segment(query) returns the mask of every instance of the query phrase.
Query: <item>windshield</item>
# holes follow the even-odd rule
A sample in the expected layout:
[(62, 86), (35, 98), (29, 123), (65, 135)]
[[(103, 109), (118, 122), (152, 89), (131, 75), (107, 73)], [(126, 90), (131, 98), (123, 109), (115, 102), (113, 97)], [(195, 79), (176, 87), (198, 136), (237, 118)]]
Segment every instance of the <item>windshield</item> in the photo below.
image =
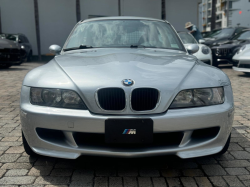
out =
[(194, 37), (187, 33), (181, 32), (183, 33), (178, 33), (180, 37), (184, 44), (197, 44), (196, 39), (195, 41)]
[(214, 38), (220, 38), (229, 37), (233, 34), (234, 30), (233, 28), (224, 28), (226, 29), (219, 30), (209, 36), (209, 37)]
[(250, 40), (250, 31), (244, 31), (240, 33), (232, 38), (232, 40)]
[(7, 34), (0, 34), (0, 37), (6, 39), (14, 41), (17, 41), (17, 35)]
[(221, 31), (221, 29), (216, 29), (218, 30), (214, 30), (209, 32), (204, 35), (204, 38), (207, 38), (212, 37), (210, 36), (217, 32)]
[(177, 35), (170, 25), (164, 22), (159, 21), (139, 20), (103, 20), (99, 21), (91, 21), (83, 23), (77, 26), (68, 40), (65, 49), (83, 46), (106, 48), (111, 47), (123, 47), (140, 46), (156, 48), (165, 48), (172, 49), (181, 50), (185, 51), (184, 47)]

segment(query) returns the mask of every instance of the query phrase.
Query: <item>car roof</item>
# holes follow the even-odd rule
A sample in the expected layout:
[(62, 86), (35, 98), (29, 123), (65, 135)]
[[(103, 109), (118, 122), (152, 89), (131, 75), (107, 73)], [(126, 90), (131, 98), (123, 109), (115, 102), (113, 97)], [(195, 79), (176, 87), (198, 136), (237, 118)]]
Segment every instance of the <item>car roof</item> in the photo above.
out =
[(170, 23), (168, 21), (159, 19), (151, 18), (142, 17), (128, 16), (112, 16), (110, 17), (104, 17), (92, 18), (80, 21), (80, 23), (92, 21), (105, 20), (124, 20), (128, 19), (133, 20), (144, 20), (157, 21)]
[(0, 33), (0, 34), (13, 35), (17, 35), (26, 36), (24, 34), (20, 33)]
[(231, 29), (243, 28), (248, 29), (248, 27), (239, 26), (241, 27), (236, 26), (238, 27), (232, 27), (222, 28), (224, 29), (233, 28)]

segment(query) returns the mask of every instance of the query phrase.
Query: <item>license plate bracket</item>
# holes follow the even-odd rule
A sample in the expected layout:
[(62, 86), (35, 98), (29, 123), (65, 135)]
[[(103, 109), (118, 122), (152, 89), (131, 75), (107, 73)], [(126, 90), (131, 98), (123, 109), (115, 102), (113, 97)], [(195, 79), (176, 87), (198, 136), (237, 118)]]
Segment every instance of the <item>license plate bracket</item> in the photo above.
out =
[(153, 120), (151, 119), (107, 119), (105, 122), (105, 141), (106, 143), (117, 144), (146, 144), (153, 143)]

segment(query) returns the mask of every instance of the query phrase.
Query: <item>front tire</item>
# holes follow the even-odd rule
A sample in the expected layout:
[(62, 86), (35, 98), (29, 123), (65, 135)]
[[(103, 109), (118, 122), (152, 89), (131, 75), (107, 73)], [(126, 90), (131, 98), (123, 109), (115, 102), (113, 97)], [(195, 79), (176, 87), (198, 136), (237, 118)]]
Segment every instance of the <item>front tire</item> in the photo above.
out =
[(229, 147), (231, 138), (231, 134), (230, 134), (226, 143), (223, 149), (218, 153), (216, 154), (221, 155), (222, 155), (227, 152), (227, 151)]
[(28, 144), (28, 143), (22, 131), (22, 138), (24, 149), (27, 154), (31, 156), (36, 156), (38, 155), (34, 152), (33, 151)]

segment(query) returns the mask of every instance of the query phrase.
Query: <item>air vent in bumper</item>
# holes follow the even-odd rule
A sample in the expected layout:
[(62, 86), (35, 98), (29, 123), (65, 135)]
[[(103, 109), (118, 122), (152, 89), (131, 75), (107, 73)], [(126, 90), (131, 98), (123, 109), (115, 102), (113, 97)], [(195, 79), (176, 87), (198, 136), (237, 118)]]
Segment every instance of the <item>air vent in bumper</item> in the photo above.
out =
[(150, 111), (155, 109), (159, 101), (159, 95), (160, 95), (158, 90), (153, 88), (138, 88), (133, 90), (131, 98), (131, 108), (135, 111)]
[(97, 100), (99, 105), (103, 110), (112, 111), (121, 111), (125, 109), (126, 103), (125, 93), (123, 89), (119, 88), (104, 88), (99, 90), (98, 89), (97, 96)]

